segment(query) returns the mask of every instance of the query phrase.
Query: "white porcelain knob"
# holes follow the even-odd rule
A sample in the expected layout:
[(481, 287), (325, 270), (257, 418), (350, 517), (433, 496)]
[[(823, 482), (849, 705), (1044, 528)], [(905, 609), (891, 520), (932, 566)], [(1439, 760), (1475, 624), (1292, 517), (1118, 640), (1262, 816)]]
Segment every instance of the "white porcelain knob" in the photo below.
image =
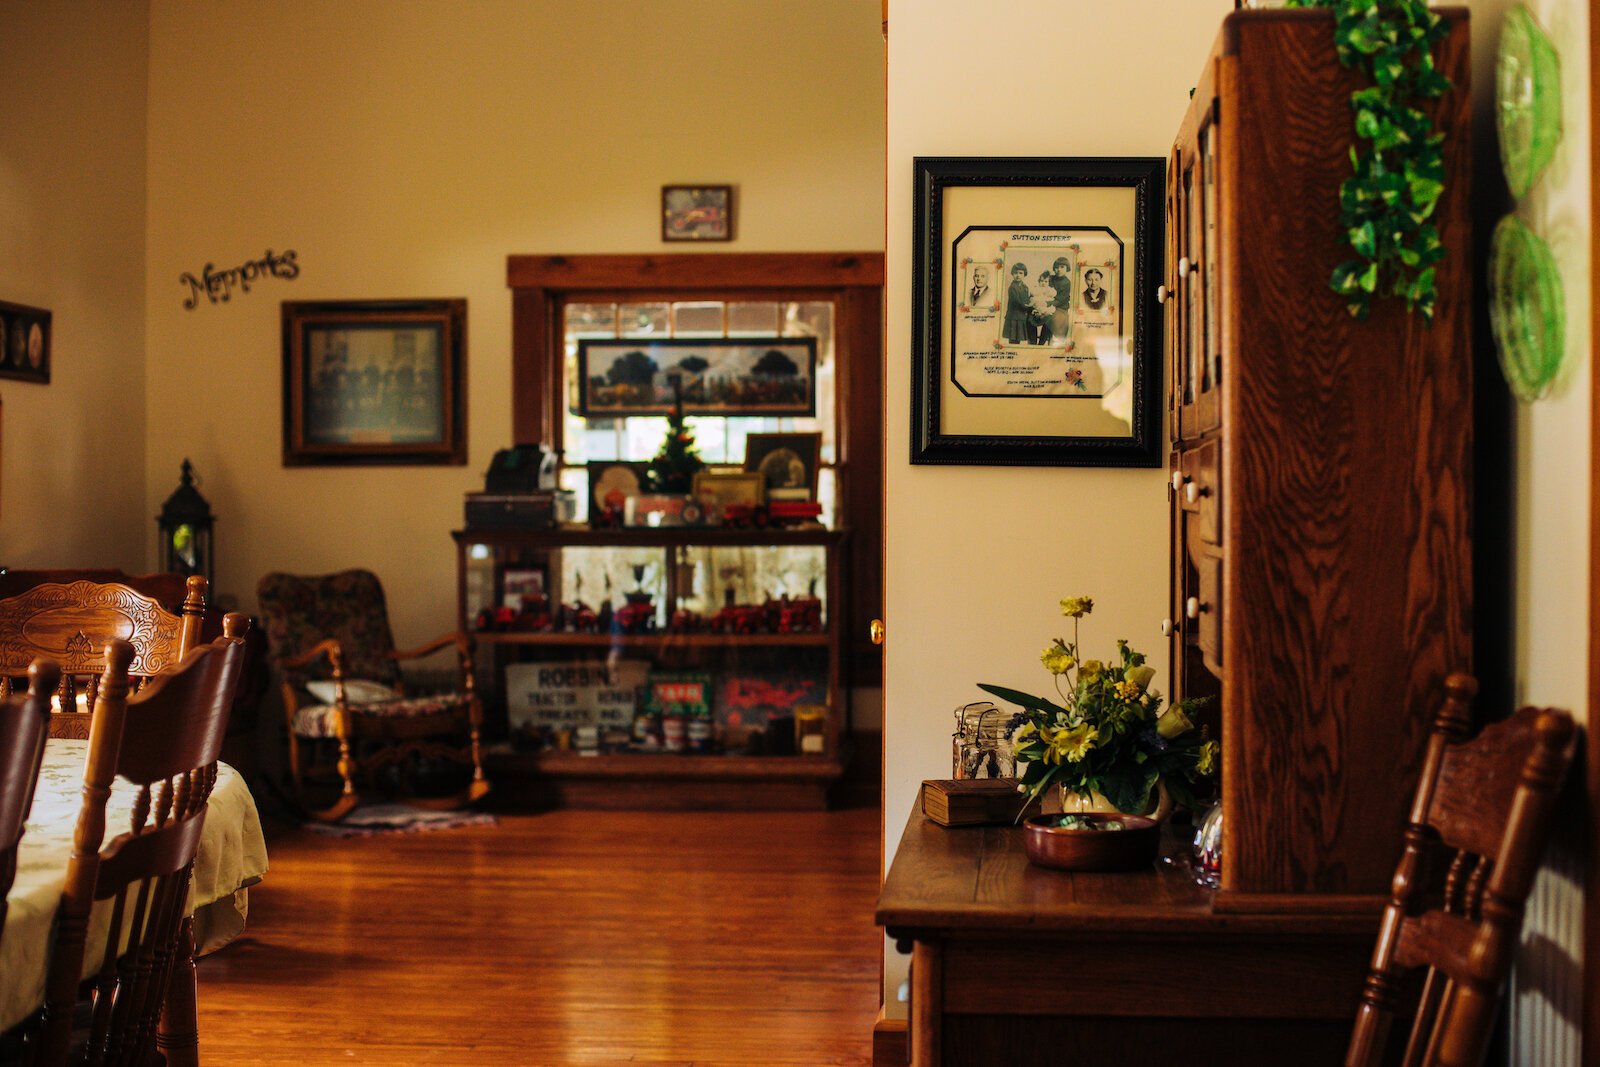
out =
[(1161, 632), (1164, 637), (1170, 637), (1176, 632), (1177, 628), (1173, 619), (1169, 618), (1164, 618), (1161, 623)]
[(1192, 264), (1188, 257), (1181, 257), (1178, 264), (1178, 274), (1181, 279), (1187, 279), (1191, 270)]
[(1173, 491), (1177, 492), (1181, 490), (1185, 481), (1187, 480), (1185, 475), (1180, 471), (1172, 471), (1171, 482)]
[(1186, 502), (1190, 504), (1195, 504), (1201, 495), (1200, 487), (1197, 483), (1190, 481), (1184, 488)]
[(1165, 285), (1161, 285), (1157, 287), (1156, 296), (1158, 303), (1164, 304), (1168, 299), (1170, 295), (1169, 291)]
[(1189, 597), (1186, 602), (1185, 611), (1187, 618), (1193, 620), (1198, 618), (1201, 610), (1200, 600), (1196, 597)]

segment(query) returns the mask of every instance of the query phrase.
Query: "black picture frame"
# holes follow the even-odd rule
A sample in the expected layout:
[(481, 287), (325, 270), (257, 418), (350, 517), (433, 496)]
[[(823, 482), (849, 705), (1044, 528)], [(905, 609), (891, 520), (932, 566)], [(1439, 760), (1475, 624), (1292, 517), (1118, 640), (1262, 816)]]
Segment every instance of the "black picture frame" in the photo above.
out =
[(725, 185), (663, 185), (661, 192), (661, 241), (666, 242), (728, 242), (734, 239), (734, 186)]
[(463, 299), (374, 301), (284, 301), (281, 312), (283, 359), (283, 465), (462, 465), (467, 462), (465, 367), (467, 301)]
[(815, 500), (819, 481), (822, 434), (817, 432), (759, 432), (746, 435), (745, 472), (761, 474), (765, 480), (767, 500)]
[[(1165, 162), (1161, 157), (1063, 158), (915, 157), (911, 460), (912, 464), (1031, 466), (1157, 467), (1162, 465), (1161, 340), (1156, 290), (1164, 268), (1163, 209)], [(994, 277), (995, 301), (970, 308), (960, 302), (985, 279), (961, 277), (964, 264), (1023, 281), (1031, 259), (1040, 282), (1051, 251), (1061, 252), (1049, 278), (1061, 279), (1060, 292), (1082, 292), (1079, 305), (1057, 309), (1065, 329), (1052, 343), (1011, 334), (1016, 309), (1008, 283)], [(997, 394), (968, 388), (974, 373), (1013, 374), (1002, 361), (1010, 357), (1025, 363), (1014, 389), (1041, 388), (1057, 392)], [(1114, 276), (1120, 295), (1110, 298), (1114, 315), (1089, 310), (1104, 305), (1091, 303), (1078, 287), (1087, 272)], [(1110, 345), (1116, 369), (1113, 387), (1086, 388), (1082, 365), (1101, 382), (1112, 379), (1104, 358), (1072, 351), (1074, 330), (1092, 341), (1097, 354)], [(1102, 189), (1131, 190), (1131, 209), (1119, 198), (1118, 217), (1132, 217), (1131, 233), (1098, 215)], [(1021, 414), (1033, 422), (1050, 422), (1060, 412), (1063, 432), (1006, 432)], [(958, 248), (968, 242), (1001, 252), (993, 260), (957, 259)], [(994, 355), (966, 340), (961, 331), (992, 331)], [(1124, 388), (1114, 408), (1128, 417), (1106, 418), (1114, 406), (1105, 398)], [(953, 413), (979, 428), (953, 426)], [(953, 349), (959, 336), (964, 342), (959, 361)], [(986, 196), (1006, 209), (985, 208)], [(1081, 405), (1098, 401), (1103, 412)]]
[(47, 309), (0, 301), (0, 378), (46, 384), (50, 383), (52, 358), (51, 327), (53, 314)]
[[(810, 418), (816, 416), (818, 344), (816, 337), (748, 336), (700, 338), (581, 339), (577, 349), (577, 396), (574, 411), (587, 418), (617, 418), (633, 416), (664, 416), (673, 408), (673, 375), (677, 376), (683, 413), (690, 416)], [(605, 380), (620, 363), (636, 354), (644, 359), (637, 374), (650, 374), (649, 382), (618, 383)], [(771, 360), (790, 373), (754, 373)], [(682, 362), (698, 360), (696, 371), (681, 373), (676, 370)], [(738, 387), (736, 392), (715, 392), (729, 387), (730, 380)]]

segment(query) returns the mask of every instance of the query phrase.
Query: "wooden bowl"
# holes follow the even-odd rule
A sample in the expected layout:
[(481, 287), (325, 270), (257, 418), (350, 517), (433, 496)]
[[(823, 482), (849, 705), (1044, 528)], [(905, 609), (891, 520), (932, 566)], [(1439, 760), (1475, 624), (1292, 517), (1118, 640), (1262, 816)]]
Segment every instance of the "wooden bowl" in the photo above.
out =
[(1070, 829), (1059, 826), (1062, 814), (1033, 815), (1025, 820), (1025, 843), (1029, 860), (1039, 866), (1071, 871), (1110, 871), (1135, 870), (1152, 866), (1157, 858), (1161, 825), (1154, 820), (1137, 816), (1098, 814), (1080, 814), (1079, 818), (1092, 822), (1119, 821), (1125, 827), (1121, 830)]

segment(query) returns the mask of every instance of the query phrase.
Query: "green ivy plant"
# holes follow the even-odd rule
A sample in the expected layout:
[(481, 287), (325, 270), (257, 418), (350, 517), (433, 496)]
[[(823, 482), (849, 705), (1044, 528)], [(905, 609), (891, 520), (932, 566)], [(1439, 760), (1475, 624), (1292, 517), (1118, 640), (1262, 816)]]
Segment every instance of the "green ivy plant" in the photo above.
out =
[(1344, 298), (1351, 316), (1364, 321), (1376, 296), (1396, 296), (1431, 320), (1435, 305), (1435, 266), (1445, 255), (1432, 217), (1444, 187), (1443, 136), (1418, 104), (1441, 97), (1453, 84), (1435, 68), (1431, 48), (1448, 33), (1448, 25), (1421, 0), (1288, 0), (1288, 7), (1332, 9), (1336, 14), (1335, 39), (1342, 64), (1363, 69), (1373, 83), (1351, 95), (1356, 137), (1368, 144), (1349, 150), (1353, 173), (1340, 188), (1340, 219), (1356, 257), (1335, 267), (1330, 286)]

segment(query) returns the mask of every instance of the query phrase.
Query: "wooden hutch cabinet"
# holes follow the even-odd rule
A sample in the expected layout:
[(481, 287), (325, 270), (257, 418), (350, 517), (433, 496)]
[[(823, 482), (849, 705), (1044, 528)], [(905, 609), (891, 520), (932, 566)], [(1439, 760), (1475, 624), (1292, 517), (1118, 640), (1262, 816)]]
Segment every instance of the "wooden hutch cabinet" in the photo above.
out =
[(1468, 29), (1465, 12), (1451, 10), (1452, 29), (1436, 60), (1456, 85), (1434, 112), (1445, 139), (1446, 189), (1436, 213), (1446, 257), (1437, 269), (1438, 305), (1432, 324), (1391, 299), (1377, 301), (1367, 322), (1352, 320), (1327, 279), (1349, 253), (1337, 215), (1340, 182), (1349, 174), (1352, 116), (1348, 100), (1362, 79), (1335, 58), (1329, 14), (1299, 11), (1242, 12), (1226, 20), (1215, 56), (1205, 67), (1170, 160), (1165, 318), (1171, 361), (1173, 592), (1171, 631), (1174, 694), (1214, 696), (1222, 737), (1223, 869), (1218, 908), (1330, 907), (1386, 893), (1427, 731), (1448, 673), (1471, 668), (1471, 551), (1469, 537), (1471, 426)]
[(1124, 874), (1064, 874), (1028, 865), (1017, 828), (944, 829), (913, 813), (879, 900), (878, 920), (911, 956), (910, 1061), (920, 1067), (1058, 1058), (1227, 1065), (1342, 1062), (1431, 719), (1450, 671), (1471, 670), (1471, 424), (1468, 28), (1464, 10), (1445, 10), (1451, 30), (1434, 59), (1456, 86), (1432, 110), (1444, 140), (1446, 189), (1435, 211), (1447, 258), (1437, 267), (1438, 310), (1431, 324), (1393, 300), (1377, 301), (1367, 322), (1352, 320), (1328, 278), (1349, 253), (1338, 217), (1339, 185), (1350, 172), (1351, 98), (1363, 77), (1338, 62), (1329, 12), (1276, 10), (1237, 12), (1226, 18), (1168, 162), (1166, 275), (1160, 291), (1170, 363), (1171, 513), (1171, 695), (1214, 697), (1203, 717), (1223, 739), (1221, 888), (1202, 889), (1171, 867)]

